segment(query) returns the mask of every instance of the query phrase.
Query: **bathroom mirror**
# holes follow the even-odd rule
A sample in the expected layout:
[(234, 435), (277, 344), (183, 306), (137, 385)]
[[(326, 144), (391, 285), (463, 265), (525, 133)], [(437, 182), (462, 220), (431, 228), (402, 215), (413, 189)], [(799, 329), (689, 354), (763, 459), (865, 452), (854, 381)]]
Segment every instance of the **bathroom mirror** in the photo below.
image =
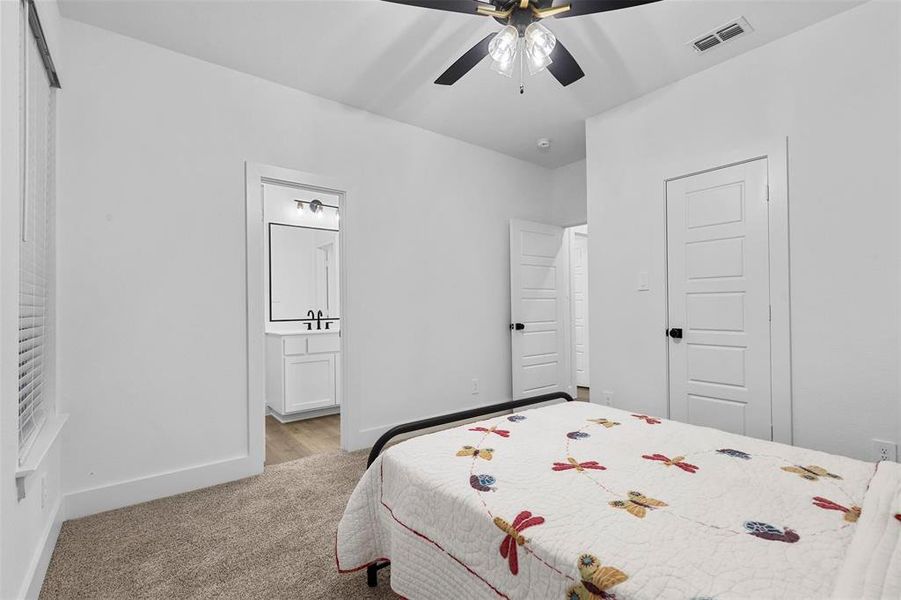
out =
[(314, 315), (321, 309), (323, 318), (335, 319), (340, 317), (338, 286), (338, 231), (273, 223), (269, 223), (269, 249), (270, 321), (301, 321), (310, 319), (308, 311), (312, 310)]

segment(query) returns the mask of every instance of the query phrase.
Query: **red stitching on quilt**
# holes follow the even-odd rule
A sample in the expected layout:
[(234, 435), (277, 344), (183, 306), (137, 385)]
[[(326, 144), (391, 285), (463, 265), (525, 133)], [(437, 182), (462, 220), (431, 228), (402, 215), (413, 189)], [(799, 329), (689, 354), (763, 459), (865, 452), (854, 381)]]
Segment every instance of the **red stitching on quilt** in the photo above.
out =
[(459, 559), (449, 552), (438, 543), (427, 536), (410, 527), (398, 519), (391, 508), (383, 501), (380, 503), (386, 508), (393, 519), (400, 525), (412, 533), (432, 544), (463, 567), (471, 574), (487, 585), (493, 591), (502, 598), (509, 600), (509, 597), (504, 594), (495, 587), (483, 577)]
[[(400, 525), (414, 534), (431, 543), (467, 570), (471, 574), (484, 583), (498, 595), (503, 598), (510, 600), (509, 597), (502, 593), (483, 577), (445, 549), (439, 544), (425, 535), (410, 527), (398, 519), (395, 515), (391, 507), (386, 504), (384, 500), (383, 461), (381, 461), (379, 477), (380, 488), (379, 492), (380, 498), (380, 502), (388, 511), (392, 518)], [(488, 435), (483, 434), (483, 440)]]

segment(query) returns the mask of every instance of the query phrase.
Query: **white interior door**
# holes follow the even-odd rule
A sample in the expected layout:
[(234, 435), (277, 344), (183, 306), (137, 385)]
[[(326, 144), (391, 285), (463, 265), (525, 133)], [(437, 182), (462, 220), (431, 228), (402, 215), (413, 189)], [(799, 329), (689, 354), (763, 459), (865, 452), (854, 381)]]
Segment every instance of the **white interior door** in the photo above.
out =
[(589, 329), (588, 276), (588, 239), (587, 228), (576, 228), (572, 232), (570, 259), (571, 263), (572, 324), (573, 357), (576, 385), (582, 387), (590, 387), (588, 364), (589, 360), (589, 350), (588, 333)]
[(566, 295), (567, 274), (562, 253), (564, 232), (561, 227), (515, 220), (510, 222), (511, 274), (511, 318), (513, 397), (518, 399), (556, 391), (573, 391), (566, 356), (565, 313), (568, 309)]
[(772, 439), (769, 303), (767, 160), (761, 159), (667, 182), (666, 191), (667, 215), (670, 415), (673, 419), (765, 439)]

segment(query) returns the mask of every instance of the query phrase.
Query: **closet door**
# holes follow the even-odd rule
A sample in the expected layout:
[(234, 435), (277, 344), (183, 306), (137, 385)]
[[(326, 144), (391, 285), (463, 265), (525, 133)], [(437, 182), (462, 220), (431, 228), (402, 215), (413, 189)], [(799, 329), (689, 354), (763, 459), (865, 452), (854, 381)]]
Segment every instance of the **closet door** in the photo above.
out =
[(673, 419), (764, 439), (772, 438), (770, 371), (769, 272), (767, 160), (761, 159), (667, 182), (667, 204), (670, 415)]

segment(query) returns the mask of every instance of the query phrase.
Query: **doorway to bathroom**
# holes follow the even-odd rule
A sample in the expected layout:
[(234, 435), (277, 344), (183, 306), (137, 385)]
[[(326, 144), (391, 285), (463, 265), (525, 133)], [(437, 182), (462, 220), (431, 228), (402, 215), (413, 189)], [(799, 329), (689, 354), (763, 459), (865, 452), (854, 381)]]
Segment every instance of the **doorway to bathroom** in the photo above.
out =
[[(262, 423), (261, 453), (265, 466), (341, 449), (343, 326), (342, 212), (347, 194), (340, 185), (315, 175), (271, 167), (248, 165), (248, 352), (251, 383), (255, 373), (262, 380), (261, 409), (256, 411)], [(254, 318), (250, 316), (252, 305), (259, 307)], [(251, 393), (251, 408), (260, 408)]]

